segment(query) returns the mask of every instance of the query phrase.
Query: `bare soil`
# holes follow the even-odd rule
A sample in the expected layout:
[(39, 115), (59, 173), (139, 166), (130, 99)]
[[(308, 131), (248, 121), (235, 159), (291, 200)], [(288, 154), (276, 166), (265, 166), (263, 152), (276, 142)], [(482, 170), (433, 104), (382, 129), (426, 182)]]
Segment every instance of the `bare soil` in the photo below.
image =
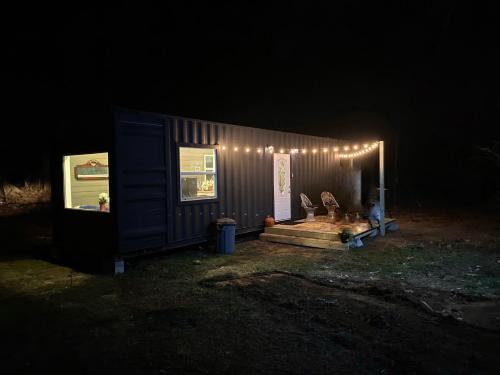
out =
[(495, 217), (469, 213), (443, 213), (427, 212), (400, 214), (401, 231), (367, 241), (364, 248), (348, 251), (333, 251), (267, 243), (248, 237), (239, 241), (234, 255), (225, 256), (212, 253), (210, 248), (185, 249), (165, 255), (128, 261), (125, 275), (115, 276), (92, 272), (85, 272), (50, 261), (50, 225), (46, 209), (24, 207), (0, 213), (1, 248), (0, 269), (0, 326), (4, 347), (0, 355), (3, 373), (98, 373), (102, 372), (167, 374), (176, 373), (265, 373), (320, 374), (327, 373), (428, 374), (497, 373), (500, 363), (500, 223)]

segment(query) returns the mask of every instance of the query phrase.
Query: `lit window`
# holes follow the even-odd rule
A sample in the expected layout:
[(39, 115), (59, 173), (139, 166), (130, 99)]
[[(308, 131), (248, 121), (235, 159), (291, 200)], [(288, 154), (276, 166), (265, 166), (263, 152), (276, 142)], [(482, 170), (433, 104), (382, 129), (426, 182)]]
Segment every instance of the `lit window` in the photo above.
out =
[(212, 148), (190, 147), (179, 147), (180, 177), (180, 185), (181, 201), (188, 201), (210, 199), (217, 199), (217, 180), (216, 157), (216, 151)]
[(109, 180), (108, 153), (96, 153), (92, 154), (74, 155), (63, 156), (63, 163), (64, 193), (64, 208), (109, 212), (110, 203), (109, 194)]

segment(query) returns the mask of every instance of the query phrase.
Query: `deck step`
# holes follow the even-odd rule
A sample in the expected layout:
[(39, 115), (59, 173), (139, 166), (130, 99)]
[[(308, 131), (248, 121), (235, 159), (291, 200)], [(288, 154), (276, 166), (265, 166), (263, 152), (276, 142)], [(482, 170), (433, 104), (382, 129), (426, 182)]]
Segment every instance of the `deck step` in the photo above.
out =
[(291, 228), (291, 226), (283, 225), (278, 225), (273, 226), (265, 228), (265, 233), (269, 234), (289, 236), (308, 238), (319, 239), (333, 241), (338, 241), (339, 237), (338, 233), (334, 232), (324, 232), (308, 230), (303, 230), (296, 228)]
[(286, 235), (267, 233), (260, 233), (259, 239), (271, 242), (283, 243), (301, 246), (305, 246), (309, 247), (326, 249), (343, 250), (347, 249), (347, 245), (337, 240), (336, 241), (324, 239), (317, 238), (303, 237), (298, 237), (295, 235)]

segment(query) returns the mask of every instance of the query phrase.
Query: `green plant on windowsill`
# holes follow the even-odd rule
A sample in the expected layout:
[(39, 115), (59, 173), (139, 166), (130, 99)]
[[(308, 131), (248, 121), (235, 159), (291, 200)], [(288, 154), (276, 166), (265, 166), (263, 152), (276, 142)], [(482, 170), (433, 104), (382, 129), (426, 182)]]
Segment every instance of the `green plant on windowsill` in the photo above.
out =
[(99, 194), (99, 204), (105, 204), (109, 203), (110, 199), (108, 194), (104, 192)]
[(99, 196), (98, 203), (99, 201), (99, 207), (100, 211), (107, 211), (107, 207), (105, 207), (109, 204), (110, 200), (109, 196), (107, 193), (103, 192), (104, 193), (100, 193)]

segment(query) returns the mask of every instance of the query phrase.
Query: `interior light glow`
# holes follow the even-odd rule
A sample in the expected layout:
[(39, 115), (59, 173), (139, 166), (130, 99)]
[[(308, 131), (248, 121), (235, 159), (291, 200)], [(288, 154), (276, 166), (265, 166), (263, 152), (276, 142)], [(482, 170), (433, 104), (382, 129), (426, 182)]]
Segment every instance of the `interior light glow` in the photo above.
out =
[(226, 150), (226, 146), (222, 146), (222, 150)]
[(282, 155), (284, 153), (284, 149), (280, 149), (279, 151)]
[(328, 152), (328, 148), (323, 148), (323, 152), (325, 153)]
[(338, 152), (339, 150), (338, 146), (337, 148), (336, 146), (333, 150), (334, 152)]
[(317, 152), (317, 149), (313, 149), (312, 152), (315, 153)]
[(248, 152), (246, 153), (250, 152), (250, 148), (247, 147), (245, 150), (245, 152)]
[(238, 147), (234, 147), (234, 151), (238, 151)]
[(343, 150), (344, 148), (344, 151), (348, 151), (350, 149), (349, 146), (344, 146)]
[(257, 151), (258, 153), (262, 153), (262, 149), (260, 148), (258, 148)]
[(307, 149), (302, 149), (302, 153), (305, 154), (307, 153)]

